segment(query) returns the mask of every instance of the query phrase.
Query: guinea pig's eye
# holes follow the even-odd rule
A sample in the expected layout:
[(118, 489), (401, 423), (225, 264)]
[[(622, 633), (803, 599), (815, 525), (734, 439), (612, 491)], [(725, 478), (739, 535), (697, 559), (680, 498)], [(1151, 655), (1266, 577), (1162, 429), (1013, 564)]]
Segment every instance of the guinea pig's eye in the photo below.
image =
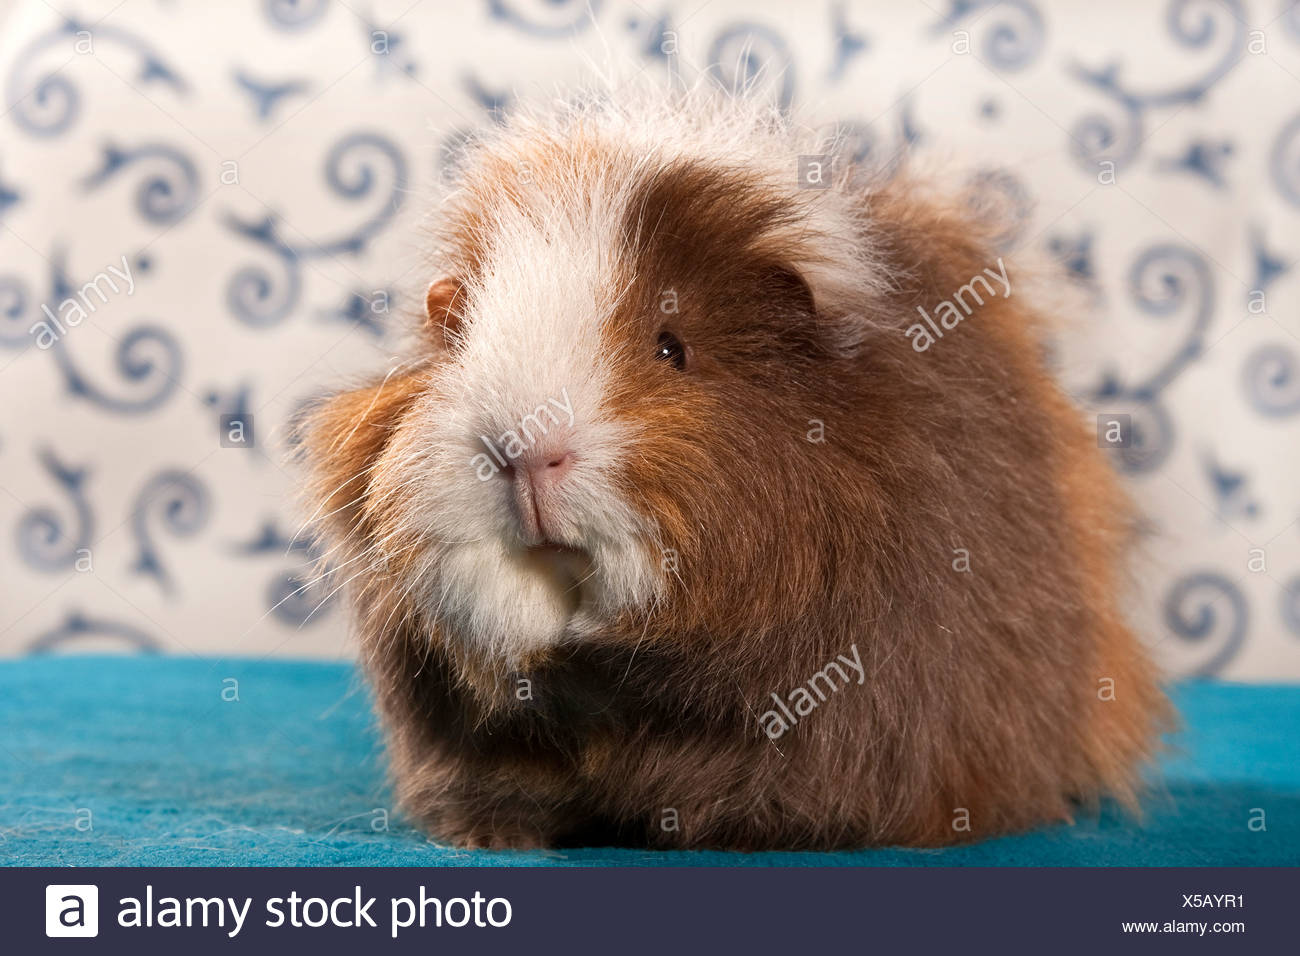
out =
[(655, 359), (671, 363), (673, 367), (679, 371), (683, 371), (687, 363), (687, 359), (685, 347), (672, 333), (665, 331), (660, 333), (655, 349)]

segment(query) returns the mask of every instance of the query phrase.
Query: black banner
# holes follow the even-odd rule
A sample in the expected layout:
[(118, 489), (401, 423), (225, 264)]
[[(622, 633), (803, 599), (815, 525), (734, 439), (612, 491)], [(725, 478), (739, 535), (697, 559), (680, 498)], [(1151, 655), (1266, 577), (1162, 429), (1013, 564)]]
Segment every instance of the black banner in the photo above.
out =
[(566, 868), (474, 869), (165, 869), (0, 869), (4, 952), (114, 952), (147, 953), (272, 952), (353, 953), (377, 948), (440, 953), (674, 953), (939, 952), (943, 946), (997, 952), (1295, 952), (1300, 871), (1281, 869), (764, 869), (656, 868), (615, 870)]

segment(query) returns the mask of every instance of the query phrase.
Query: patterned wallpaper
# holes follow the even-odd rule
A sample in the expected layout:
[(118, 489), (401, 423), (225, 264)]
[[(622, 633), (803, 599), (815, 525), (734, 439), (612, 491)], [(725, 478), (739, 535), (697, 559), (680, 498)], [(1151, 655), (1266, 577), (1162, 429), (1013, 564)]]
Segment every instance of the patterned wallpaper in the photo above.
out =
[(992, 208), (1012, 210), (1002, 242), (1008, 256), (1052, 256), (1068, 273), (1063, 329), (1053, 349), (1064, 383), (1092, 413), (1130, 426), (1113, 454), (1147, 516), (1142, 555), (1135, 565), (1134, 619), (1171, 673), (1300, 680), (1300, 13), (1295, 0), (1186, 0), (1138, 5), (1120, 0), (742, 3), (737, 0), (487, 0), (459, 3), (316, 0), (129, 0), (122, 4), (20, 0), (5, 14), (0, 51), (0, 651), (17, 654), (94, 650), (260, 655), (352, 653), (334, 590), (347, 578), (311, 579), (314, 544), (299, 535), (284, 428), (305, 400), (349, 375), (382, 369), (402, 352), (397, 317), (420, 302), (419, 222), (473, 130), (506, 115), (519, 97), (547, 95), (596, 71), (735, 83), (752, 77), (803, 121), (843, 127), (859, 160), (888, 169), (905, 163), (956, 170)]

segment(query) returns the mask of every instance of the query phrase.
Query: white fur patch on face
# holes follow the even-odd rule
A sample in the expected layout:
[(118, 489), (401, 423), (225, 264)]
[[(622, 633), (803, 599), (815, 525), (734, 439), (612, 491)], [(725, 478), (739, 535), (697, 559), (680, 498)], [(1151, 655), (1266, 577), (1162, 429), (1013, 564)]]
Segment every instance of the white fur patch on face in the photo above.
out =
[[(607, 412), (606, 401), (612, 362), (602, 331), (625, 281), (615, 234), (622, 209), (592, 210), (589, 196), (576, 208), (564, 209), (552, 198), (541, 215), (518, 214), (495, 224), (494, 243), (479, 275), (466, 285), (465, 320), (452, 357), (427, 395), (421, 396), (385, 452), (373, 493), (391, 517), (388, 548), (413, 547), (427, 570), (411, 596), (442, 629), (511, 665), (566, 638), (589, 633), (620, 610), (648, 605), (662, 586), (653, 520), (636, 513), (616, 492), (614, 477), (633, 436)], [(573, 464), (548, 504), (548, 547), (530, 547), (521, 530), (506, 466), (532, 443), (558, 441), (572, 454)], [(608, 223), (608, 229), (593, 229), (593, 221)]]
[[(554, 110), (514, 111), (506, 124), (479, 137), (447, 202), (438, 260), (464, 272), (462, 319), (450, 359), (384, 451), (373, 492), (388, 529), (378, 546), (392, 555), (406, 548), (424, 570), (408, 583), (413, 599), (448, 634), (511, 663), (570, 637), (590, 634), (619, 610), (649, 607), (667, 586), (653, 516), (639, 514), (616, 492), (620, 465), (636, 452), (632, 427), (615, 419), (607, 405), (612, 371), (620, 359), (604, 328), (634, 276), (621, 229), (646, 177), (682, 161), (725, 170), (743, 169), (749, 180), (798, 211), (766, 238), (807, 281), (837, 343), (849, 352), (862, 336), (863, 285), (885, 294), (890, 281), (874, 259), (865, 198), (848, 189), (802, 190), (794, 175), (798, 156), (824, 152), (825, 140), (814, 131), (794, 128), (775, 110), (701, 90), (682, 96), (585, 97)], [(521, 536), (521, 506), (500, 471), (539, 431), (573, 455), (569, 473), (547, 498), (546, 549), (529, 551), (537, 528)], [(644, 225), (654, 231), (653, 209)]]

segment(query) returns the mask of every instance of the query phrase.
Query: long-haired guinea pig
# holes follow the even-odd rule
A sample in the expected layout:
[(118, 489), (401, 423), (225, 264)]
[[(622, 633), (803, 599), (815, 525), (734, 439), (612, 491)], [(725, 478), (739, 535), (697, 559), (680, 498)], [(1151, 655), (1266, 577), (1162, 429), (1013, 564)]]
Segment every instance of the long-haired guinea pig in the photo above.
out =
[(697, 94), (632, 106), (594, 97), (518, 117), (472, 144), (437, 215), (436, 255), (416, 345), (384, 378), (317, 403), (300, 430), (318, 531), (349, 591), (402, 808), (436, 839), (468, 847), (522, 847), (612, 844), (667, 848), (812, 849), (953, 843), (1068, 819), (1109, 797), (1132, 806), (1167, 709), (1146, 654), (1116, 607), (1134, 520), (1089, 427), (1048, 375), (1038, 337), (1040, 316), (968, 203), (940, 200), (904, 177), (864, 177), (787, 120), (749, 104)]

